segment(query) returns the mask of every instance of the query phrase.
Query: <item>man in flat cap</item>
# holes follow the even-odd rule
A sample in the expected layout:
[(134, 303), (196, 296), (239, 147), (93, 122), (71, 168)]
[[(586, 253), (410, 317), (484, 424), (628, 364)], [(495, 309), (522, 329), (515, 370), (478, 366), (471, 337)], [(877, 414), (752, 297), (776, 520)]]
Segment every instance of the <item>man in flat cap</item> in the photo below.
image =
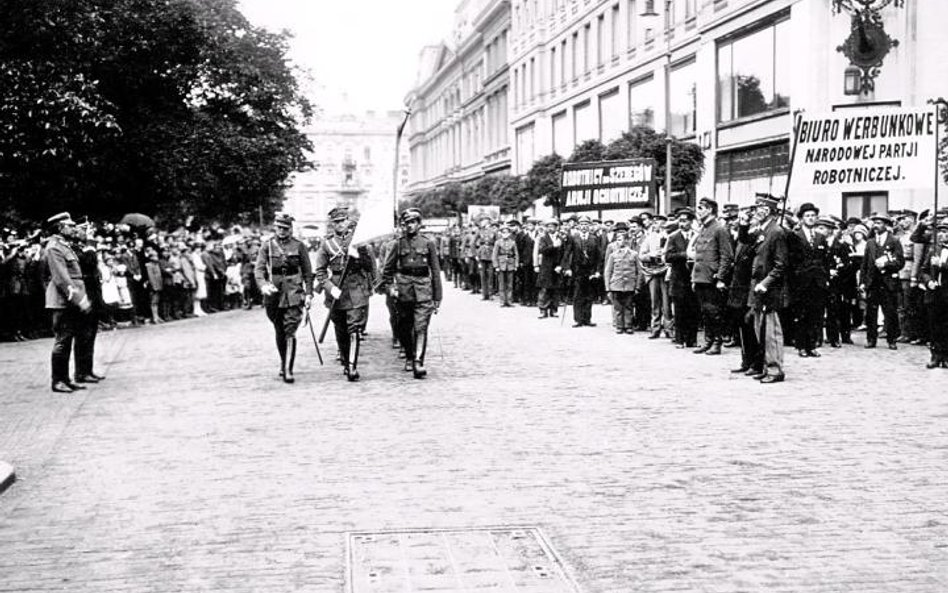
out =
[(702, 198), (697, 204), (697, 215), (700, 227), (694, 248), (695, 264), (692, 273), (692, 281), (700, 306), (705, 329), (704, 345), (694, 350), (696, 354), (720, 355), (724, 336), (726, 332), (725, 313), (727, 290), (733, 263), (733, 247), (729, 230), (717, 219), (718, 203), (710, 198)]
[(536, 237), (533, 257), (538, 293), (537, 305), (540, 311), (539, 318), (556, 317), (559, 303), (560, 273), (561, 269), (560, 264), (564, 239), (559, 233), (559, 221), (555, 218), (551, 218), (544, 222), (541, 234)]
[(374, 255), (368, 245), (356, 246), (351, 244), (354, 228), (347, 207), (337, 207), (328, 212), (333, 234), (323, 241), (315, 256), (315, 272), (318, 289), (326, 292), (325, 304), (328, 308), (345, 376), (351, 383), (359, 380), (358, 362), (362, 337), (367, 321), (369, 304), (376, 273)]
[(45, 297), (46, 308), (51, 312), (54, 342), (51, 358), (51, 390), (58, 393), (70, 393), (86, 388), (70, 380), (69, 365), (74, 341), (81, 326), (86, 322), (83, 318), (91, 313), (92, 305), (87, 295), (78, 258), (69, 242), (80, 238), (75, 224), (68, 213), (64, 212), (49, 218), (46, 222), (47, 231), (51, 235), (43, 256), (49, 276)]
[(297, 345), (296, 332), (303, 319), (303, 310), (311, 305), (313, 285), (313, 273), (306, 244), (292, 236), (293, 216), (283, 213), (277, 215), (274, 222), (274, 235), (262, 245), (258, 252), (254, 270), (255, 279), (263, 297), (266, 314), (274, 327), (277, 349), (280, 359), (280, 376), (286, 384), (295, 382), (294, 368)]
[(403, 234), (387, 254), (384, 262), (380, 289), (388, 293), (396, 299), (398, 335), (406, 355), (405, 371), (413, 371), (414, 378), (423, 379), (427, 374), (425, 364), (430, 316), (438, 311), (442, 298), (441, 276), (435, 242), (420, 232), (422, 221), (421, 212), (413, 207), (401, 212), (400, 218)]
[(573, 279), (574, 283), (573, 301), (574, 315), (574, 328), (596, 326), (592, 321), (592, 304), (596, 297), (595, 281), (602, 277), (602, 270), (604, 259), (600, 246), (599, 238), (592, 233), (590, 227), (590, 219), (584, 215), (578, 222), (576, 234), (571, 237), (566, 246), (561, 263), (564, 275)]
[(886, 338), (889, 349), (896, 350), (901, 331), (898, 315), (898, 303), (901, 290), (899, 279), (899, 272), (904, 266), (904, 252), (901, 244), (891, 231), (892, 221), (887, 215), (873, 214), (871, 218), (875, 235), (867, 240), (860, 278), (861, 286), (866, 294), (866, 348), (876, 348), (878, 334), (878, 309), (882, 308), (885, 319)]
[(799, 357), (819, 357), (817, 343), (822, 334), (823, 321), (828, 285), (828, 252), (825, 236), (817, 231), (816, 226), (820, 211), (814, 204), (808, 202), (801, 205), (796, 214), (800, 221), (800, 225), (788, 238), (792, 273), (791, 288), (796, 330), (795, 343)]

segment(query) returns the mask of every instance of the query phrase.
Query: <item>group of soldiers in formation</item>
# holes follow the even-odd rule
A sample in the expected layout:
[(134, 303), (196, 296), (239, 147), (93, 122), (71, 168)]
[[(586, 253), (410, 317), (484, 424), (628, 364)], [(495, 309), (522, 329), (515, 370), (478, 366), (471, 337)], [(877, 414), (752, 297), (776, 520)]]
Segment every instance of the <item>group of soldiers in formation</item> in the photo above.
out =
[[(802, 204), (792, 216), (772, 195), (758, 194), (753, 204), (742, 208), (702, 198), (694, 209), (682, 207), (670, 217), (646, 212), (627, 221), (597, 221), (587, 217), (499, 222), (485, 217), (464, 228), (452, 227), (438, 237), (439, 251), (448, 280), (488, 301), (497, 295), (503, 308), (515, 302), (540, 309), (540, 319), (556, 317), (562, 304), (573, 306), (573, 328), (592, 326), (592, 303), (611, 303), (614, 332), (631, 335), (636, 329), (649, 331), (649, 339), (670, 338), (677, 347), (706, 355), (720, 355), (723, 347), (741, 347), (742, 364), (731, 372), (743, 373), (766, 384), (784, 381), (783, 346), (795, 346), (799, 357), (820, 357), (823, 343), (835, 349), (852, 343), (852, 333), (865, 325), (867, 348), (875, 348), (881, 335), (893, 351), (900, 342), (929, 346), (932, 356), (927, 368), (948, 368), (948, 290), (944, 273), (948, 263), (948, 210), (918, 214), (909, 210), (871, 215), (865, 220), (823, 216), (813, 203)], [(884, 317), (884, 332), (879, 331), (879, 309)], [(703, 343), (697, 340), (703, 326)]]
[(405, 369), (421, 380), (428, 374), (425, 365), (430, 317), (438, 311), (442, 297), (441, 272), (435, 242), (420, 232), (423, 217), (417, 209), (408, 209), (400, 214), (400, 231), (395, 238), (382, 244), (379, 264), (374, 248), (367, 244), (354, 245), (352, 241), (356, 223), (344, 206), (329, 211), (331, 234), (319, 244), (312, 261), (304, 243), (292, 237), (293, 218), (287, 214), (278, 215), (274, 224), (274, 235), (261, 246), (255, 265), (255, 278), (263, 294), (266, 313), (274, 327), (277, 349), (280, 359), (280, 375), (286, 383), (294, 383), (294, 366), (297, 348), (296, 334), (305, 317), (309, 322), (309, 310), (314, 294), (323, 293), (338, 347), (338, 359), (348, 380), (354, 382), (360, 379), (359, 364), (360, 348), (367, 322), (370, 297), (376, 292), (385, 293), (394, 338), (405, 357)]

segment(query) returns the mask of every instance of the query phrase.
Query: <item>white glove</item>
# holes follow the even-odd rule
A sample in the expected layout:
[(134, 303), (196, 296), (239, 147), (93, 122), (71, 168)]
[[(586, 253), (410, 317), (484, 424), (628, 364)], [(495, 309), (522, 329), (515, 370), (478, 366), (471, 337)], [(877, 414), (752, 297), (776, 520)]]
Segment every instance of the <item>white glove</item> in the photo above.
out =
[(330, 296), (335, 300), (338, 300), (341, 296), (342, 293), (340, 288), (334, 285), (329, 289)]
[(268, 282), (261, 287), (261, 291), (263, 295), (268, 296), (272, 295), (278, 291), (274, 284)]
[(358, 249), (354, 246), (350, 245), (348, 249), (348, 257), (358, 259), (359, 257)]

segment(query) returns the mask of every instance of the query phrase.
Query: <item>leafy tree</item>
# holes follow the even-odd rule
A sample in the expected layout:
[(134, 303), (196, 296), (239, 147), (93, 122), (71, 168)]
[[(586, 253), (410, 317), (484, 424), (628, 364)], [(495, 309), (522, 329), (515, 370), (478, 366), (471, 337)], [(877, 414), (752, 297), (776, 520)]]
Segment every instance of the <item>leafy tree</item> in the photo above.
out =
[[(666, 154), (667, 134), (658, 133), (648, 127), (637, 126), (624, 133), (605, 148), (603, 154), (604, 160), (616, 160), (638, 158), (651, 158), (656, 160), (656, 178), (659, 186), (664, 186), (666, 171)], [(685, 192), (690, 196), (694, 196), (694, 188), (700, 180), (704, 171), (704, 153), (698, 145), (672, 138), (672, 191)]]
[(0, 76), (5, 90), (0, 106), (0, 215), (36, 219), (62, 208), (93, 215), (111, 216), (130, 211), (154, 212), (171, 224), (190, 215), (227, 222), (255, 217), (258, 207), (268, 214), (280, 208), (288, 174), (307, 168), (305, 153), (310, 144), (298, 128), (311, 111), (286, 63), (287, 38), (252, 27), (236, 8), (236, 0), (8, 0), (0, 5)]
[(552, 153), (536, 160), (524, 177), (524, 190), (532, 202), (544, 198), (544, 205), (553, 207), (558, 212), (560, 197), (560, 192), (563, 158), (556, 153)]
[(584, 141), (575, 147), (573, 152), (567, 161), (571, 163), (580, 162), (602, 161), (605, 150), (604, 143), (596, 139), (592, 139)]

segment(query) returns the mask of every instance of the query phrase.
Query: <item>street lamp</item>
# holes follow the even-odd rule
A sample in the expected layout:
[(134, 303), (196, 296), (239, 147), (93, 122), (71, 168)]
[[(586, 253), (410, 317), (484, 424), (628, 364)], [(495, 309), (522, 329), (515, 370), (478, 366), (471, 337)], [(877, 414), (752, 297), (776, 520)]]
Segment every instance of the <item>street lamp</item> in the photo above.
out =
[(848, 96), (860, 95), (862, 91), (860, 82), (861, 78), (861, 70), (857, 67), (851, 64), (844, 70), (844, 94)]

